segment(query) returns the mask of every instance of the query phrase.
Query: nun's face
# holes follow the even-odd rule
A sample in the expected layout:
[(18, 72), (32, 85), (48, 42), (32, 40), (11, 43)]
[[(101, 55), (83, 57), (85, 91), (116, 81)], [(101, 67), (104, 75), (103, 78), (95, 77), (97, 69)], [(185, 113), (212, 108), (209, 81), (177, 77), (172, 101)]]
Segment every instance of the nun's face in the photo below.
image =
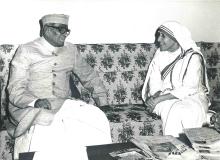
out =
[(50, 24), (45, 26), (44, 35), (43, 35), (46, 40), (52, 45), (56, 47), (60, 47), (64, 46), (64, 43), (67, 36), (69, 35), (70, 31), (71, 30), (69, 30), (67, 25), (59, 24)]
[(175, 41), (169, 37), (169, 36), (162, 32), (159, 32), (159, 34), (157, 40), (157, 41), (159, 44), (160, 51), (167, 51), (172, 52), (176, 51), (179, 47), (179, 44)]

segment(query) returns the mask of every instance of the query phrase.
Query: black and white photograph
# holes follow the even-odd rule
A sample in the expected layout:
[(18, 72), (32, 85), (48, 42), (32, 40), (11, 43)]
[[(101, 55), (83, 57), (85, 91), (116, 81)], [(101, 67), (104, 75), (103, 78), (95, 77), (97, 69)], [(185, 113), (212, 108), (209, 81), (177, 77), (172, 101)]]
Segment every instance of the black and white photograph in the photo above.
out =
[[(135, 147), (142, 150), (141, 146), (134, 146), (130, 140), (143, 136), (147, 138), (152, 137), (162, 143), (163, 137), (170, 136), (190, 148), (190, 153), (185, 156), (178, 154), (179, 159), (190, 160), (213, 160), (220, 156), (217, 152), (215, 157), (210, 157), (200, 153), (191, 143), (185, 132), (189, 129), (194, 129), (199, 132), (206, 128), (213, 130), (220, 135), (220, 0), (8, 0), (1, 2), (0, 9), (0, 106), (0, 160), (58, 160), (62, 159), (87, 160), (106, 160), (115, 159), (109, 154)], [(170, 149), (166, 144), (158, 146), (151, 146), (152, 150), (166, 151)], [(161, 158), (165, 160), (177, 159), (172, 155)], [(127, 158), (132, 159), (128, 154)], [(150, 143), (145, 145), (150, 147)]]

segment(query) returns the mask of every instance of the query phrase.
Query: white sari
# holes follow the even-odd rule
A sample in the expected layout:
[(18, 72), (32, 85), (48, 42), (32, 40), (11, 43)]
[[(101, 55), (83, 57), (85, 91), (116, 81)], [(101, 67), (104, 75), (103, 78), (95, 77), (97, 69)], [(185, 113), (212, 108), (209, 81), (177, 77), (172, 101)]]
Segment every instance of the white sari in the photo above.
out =
[[(179, 43), (181, 47), (176, 51), (172, 53), (166, 51), (162, 52), (158, 49), (154, 56), (154, 57), (149, 66), (148, 71), (143, 88), (142, 93), (142, 97), (144, 101), (149, 97), (153, 95), (158, 91), (162, 91), (161, 94), (165, 94), (169, 93), (173, 95), (179, 99), (168, 100), (158, 103), (155, 108), (153, 112), (160, 116), (162, 120), (163, 130), (164, 135), (172, 135), (178, 137), (180, 133), (182, 133), (184, 128), (202, 127), (200, 126), (207, 121), (206, 114), (208, 109), (209, 103), (207, 96), (209, 89), (207, 77), (206, 73), (205, 62), (203, 56), (195, 44), (190, 38), (188, 31), (185, 35), (186, 30), (182, 28), (179, 29), (179, 25), (173, 27), (173, 26), (169, 24), (165, 27), (169, 27), (173, 32), (174, 36)], [(185, 54), (182, 59), (178, 60), (175, 64), (173, 68), (165, 78), (166, 79), (162, 79), (161, 74), (162, 70), (168, 65), (174, 61), (178, 55), (182, 54), (182, 50), (186, 51), (191, 48), (193, 50)], [(184, 34), (182, 37), (178, 34)], [(184, 45), (180, 44), (184, 43)], [(180, 41), (177, 40), (181, 39)]]

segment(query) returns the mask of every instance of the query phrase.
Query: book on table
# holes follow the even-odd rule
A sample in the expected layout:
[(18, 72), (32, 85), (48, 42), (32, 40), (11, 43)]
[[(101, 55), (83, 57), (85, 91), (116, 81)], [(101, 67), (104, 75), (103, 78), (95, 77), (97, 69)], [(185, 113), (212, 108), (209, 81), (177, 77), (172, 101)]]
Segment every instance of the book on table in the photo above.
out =
[(137, 136), (139, 137), (131, 138), (130, 141), (137, 146), (137, 148), (133, 148), (120, 150), (115, 152), (111, 152), (110, 154), (114, 159), (121, 160), (132, 160), (136, 159), (147, 160), (195, 160), (199, 159), (199, 155), (192, 149), (176, 138), (172, 136)]
[(197, 152), (202, 156), (213, 160), (216, 159), (216, 160), (220, 160), (220, 134), (214, 128), (206, 127), (202, 127), (200, 128), (196, 128), (184, 129), (184, 131), (187, 137), (191, 143), (193, 148)]

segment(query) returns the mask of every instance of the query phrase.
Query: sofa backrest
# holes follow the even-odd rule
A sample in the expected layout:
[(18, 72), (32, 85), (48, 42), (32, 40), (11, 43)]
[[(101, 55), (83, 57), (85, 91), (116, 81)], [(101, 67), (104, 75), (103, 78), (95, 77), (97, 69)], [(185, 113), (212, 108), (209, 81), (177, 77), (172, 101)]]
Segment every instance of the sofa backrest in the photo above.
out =
[[(112, 105), (133, 104), (142, 104), (141, 95), (141, 91), (147, 71), (148, 66), (155, 52), (156, 48), (154, 44), (150, 43), (122, 43), (120, 44), (77, 44), (77, 47), (82, 56), (86, 59), (87, 63), (91, 65), (94, 69), (98, 71), (108, 91), (108, 103)], [(211, 89), (210, 93), (210, 97), (214, 100), (220, 100), (220, 81), (219, 83), (220, 71), (219, 73), (220, 67), (219, 59), (220, 53), (220, 43), (214, 43), (200, 42), (196, 44), (200, 47), (203, 54), (207, 62), (207, 68), (209, 80), (210, 87)], [(19, 45), (4, 44), (6, 45), (0, 45), (0, 75), (1, 97), (1, 112), (4, 116), (4, 107), (5, 94), (4, 90), (7, 83), (9, 70), (9, 64), (18, 46)], [(72, 80), (77, 86), (81, 94), (81, 99), (88, 99), (90, 95), (87, 90), (85, 90), (79, 82), (79, 81), (76, 77)]]
[(131, 104), (138, 104), (142, 103), (141, 96), (141, 89), (146, 75), (146, 71), (156, 49), (155, 45), (151, 43), (125, 43), (121, 44), (79, 44), (78, 48), (81, 54), (92, 67), (99, 72), (100, 76), (103, 80), (104, 84), (108, 91), (108, 103), (112, 105)]
[[(143, 84), (147, 71), (148, 66), (156, 50), (155, 45), (151, 43), (122, 43), (120, 44), (78, 44), (78, 48), (81, 54), (92, 67), (99, 71), (100, 74), (103, 79), (105, 85), (108, 90), (108, 100), (109, 104), (115, 105), (128, 104), (142, 104), (141, 95), (141, 88)], [(197, 42), (197, 44), (200, 48), (206, 60), (207, 70), (209, 80), (210, 90), (210, 98), (212, 102), (216, 102), (220, 101), (220, 49), (220, 43), (204, 42)], [(82, 94), (85, 97), (89, 95), (83, 88), (81, 90)]]

